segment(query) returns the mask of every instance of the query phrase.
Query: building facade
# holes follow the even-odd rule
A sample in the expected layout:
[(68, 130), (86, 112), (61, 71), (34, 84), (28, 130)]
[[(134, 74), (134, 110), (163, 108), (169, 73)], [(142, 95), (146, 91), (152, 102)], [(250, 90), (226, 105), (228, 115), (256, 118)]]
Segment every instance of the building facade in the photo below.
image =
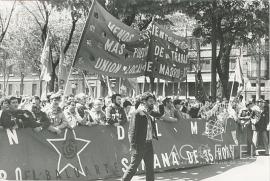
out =
[[(236, 63), (236, 59), (241, 57), (241, 66), (245, 82), (244, 89), (242, 94), (246, 100), (256, 97), (257, 65), (258, 57), (245, 49), (240, 50), (240, 48), (233, 48), (231, 52), (230, 58), (229, 81), (229, 85), (231, 88), (234, 77), (234, 71)], [(183, 82), (170, 82), (155, 79), (155, 83), (154, 87), (155, 93), (159, 96), (164, 96), (180, 95), (180, 98), (188, 98), (195, 99), (195, 71), (193, 66), (187, 75), (187, 80)], [(43, 81), (41, 86), (39, 78), (38, 73), (28, 73), (24, 78), (22, 83), (20, 76), (16, 76), (11, 72), (8, 82), (6, 84), (6, 95), (40, 95), (40, 93), (45, 91), (46, 87), (46, 83)], [(101, 82), (95, 74), (86, 77), (87, 85), (85, 82), (84, 78), (75, 71), (71, 76), (67, 88), (67, 94), (74, 94), (82, 92), (87, 93), (91, 92), (95, 97), (102, 97), (107, 95), (107, 91), (104, 90), (104, 86), (102, 86)], [(200, 49), (200, 61), (203, 83), (204, 81), (204, 89), (209, 96), (211, 93), (211, 47), (207, 46)], [(261, 90), (261, 98), (269, 101), (270, 93), (269, 68), (269, 51), (265, 51), (260, 57), (261, 61), (261, 84), (260, 82)], [(137, 78), (137, 82), (138, 84), (136, 92), (141, 93), (145, 90), (149, 90), (150, 86), (149, 78), (146, 78), (142, 76)], [(0, 73), (0, 91), (3, 92), (4, 88), (4, 79), (3, 74)], [(119, 88), (115, 87), (118, 83), (117, 79), (110, 79), (114, 81), (113, 86), (114, 92), (118, 92)], [(191, 54), (195, 55), (197, 50), (190, 50)], [(194, 62), (198, 58), (194, 56), (190, 59)], [(236, 95), (237, 88), (234, 88), (233, 95)], [(218, 74), (217, 76), (217, 82), (219, 79)]]

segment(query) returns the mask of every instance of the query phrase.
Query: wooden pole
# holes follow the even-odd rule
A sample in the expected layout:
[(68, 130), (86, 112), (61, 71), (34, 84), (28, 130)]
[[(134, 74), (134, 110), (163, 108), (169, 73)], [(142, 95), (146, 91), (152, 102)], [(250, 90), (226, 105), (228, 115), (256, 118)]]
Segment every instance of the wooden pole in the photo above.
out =
[(156, 96), (160, 95), (159, 94), (159, 87), (160, 79), (158, 77), (157, 79), (156, 92)]
[(147, 82), (146, 77), (145, 75), (144, 80), (142, 87), (142, 93), (145, 92), (145, 85)]
[(121, 88), (122, 80), (120, 76), (119, 78), (119, 84), (118, 91), (120, 95), (121, 93)]

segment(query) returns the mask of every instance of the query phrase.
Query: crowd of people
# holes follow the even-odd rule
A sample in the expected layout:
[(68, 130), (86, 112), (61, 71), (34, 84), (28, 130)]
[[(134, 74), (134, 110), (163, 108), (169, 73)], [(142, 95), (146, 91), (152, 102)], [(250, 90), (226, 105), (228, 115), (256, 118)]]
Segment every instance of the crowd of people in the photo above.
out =
[[(84, 126), (107, 125), (119, 126), (123, 125), (132, 120), (135, 113), (140, 104), (140, 96), (133, 98), (127, 97), (123, 97), (119, 94), (115, 94), (109, 97), (93, 99), (82, 93), (75, 95), (64, 96), (60, 91), (59, 93), (48, 94), (46, 99), (42, 100), (38, 96), (10, 97), (2, 97), (0, 100), (0, 129), (33, 128), (36, 133), (46, 129), (54, 133), (59, 134), (66, 128), (74, 129), (77, 125)], [(213, 121), (218, 121), (224, 125), (229, 125), (227, 129), (231, 131), (236, 144), (241, 137), (245, 137), (248, 147), (248, 153), (255, 152), (258, 141), (260, 137), (267, 154), (269, 154), (268, 131), (269, 133), (269, 110), (268, 103), (262, 99), (257, 100), (243, 101), (243, 97), (240, 96), (228, 102), (227, 98), (214, 100), (210, 98), (207, 100), (200, 102), (196, 100), (189, 100), (191, 99), (182, 100), (177, 97), (159, 97), (155, 99), (154, 110), (160, 114), (155, 116), (160, 120), (171, 123), (181, 122), (182, 119), (197, 118), (201, 118)], [(206, 132), (209, 130), (206, 126)]]

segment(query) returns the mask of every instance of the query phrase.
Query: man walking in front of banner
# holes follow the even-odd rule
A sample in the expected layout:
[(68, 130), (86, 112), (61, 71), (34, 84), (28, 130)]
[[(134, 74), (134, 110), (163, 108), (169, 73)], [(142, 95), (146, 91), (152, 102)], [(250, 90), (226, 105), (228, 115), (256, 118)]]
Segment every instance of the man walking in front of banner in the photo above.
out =
[(153, 120), (152, 116), (154, 106), (155, 98), (151, 93), (146, 92), (142, 95), (141, 99), (141, 103), (136, 111), (134, 116), (130, 123), (129, 136), (130, 145), (131, 149), (131, 162), (129, 166), (123, 176), (122, 181), (130, 181), (136, 172), (139, 165), (143, 158), (145, 165), (146, 177), (146, 181), (154, 181), (154, 168), (153, 164), (154, 156), (152, 141), (153, 137), (157, 139), (157, 133), (154, 120)]

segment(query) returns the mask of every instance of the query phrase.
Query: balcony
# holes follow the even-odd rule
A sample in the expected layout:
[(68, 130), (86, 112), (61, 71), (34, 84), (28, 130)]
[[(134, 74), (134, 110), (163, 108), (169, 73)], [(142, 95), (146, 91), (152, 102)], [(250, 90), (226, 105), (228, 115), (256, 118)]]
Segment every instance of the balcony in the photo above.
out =
[[(255, 70), (251, 70), (253, 71), (247, 71), (247, 77), (250, 79), (256, 79), (257, 77), (257, 71)], [(260, 74), (261, 78), (261, 79), (265, 79), (268, 80), (269, 79), (268, 70), (261, 70)]]

